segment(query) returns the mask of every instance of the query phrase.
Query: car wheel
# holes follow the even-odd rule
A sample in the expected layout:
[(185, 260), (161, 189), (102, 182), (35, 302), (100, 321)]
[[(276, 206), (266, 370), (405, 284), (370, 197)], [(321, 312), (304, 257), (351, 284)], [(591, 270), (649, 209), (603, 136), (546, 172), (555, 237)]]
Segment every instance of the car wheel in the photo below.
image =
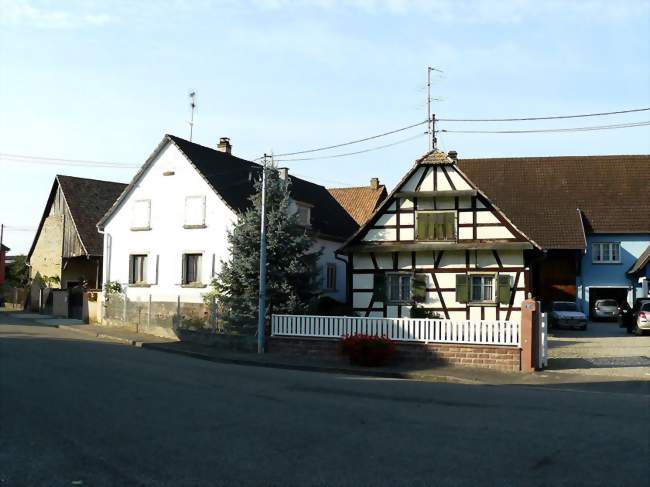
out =
[(635, 325), (633, 333), (638, 336), (642, 336), (643, 334), (643, 330), (638, 327), (638, 325)]

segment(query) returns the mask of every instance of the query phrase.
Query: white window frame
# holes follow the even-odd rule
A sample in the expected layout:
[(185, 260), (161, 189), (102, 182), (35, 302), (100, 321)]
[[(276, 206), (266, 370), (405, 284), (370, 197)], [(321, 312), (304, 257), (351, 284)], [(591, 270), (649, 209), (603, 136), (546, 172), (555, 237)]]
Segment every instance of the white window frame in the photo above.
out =
[[(450, 210), (417, 210), (416, 212), (414, 224), (415, 226), (414, 231), (415, 239), (416, 241), (431, 242), (456, 242), (458, 239), (458, 215), (456, 210), (452, 209)], [(432, 240), (421, 238), (418, 234), (418, 216), (427, 214), (452, 214), (454, 219), (453, 232), (453, 237), (450, 239), (436, 239)]]
[[(191, 252), (190, 251), (182, 253), (182, 258), (181, 285), (186, 286), (191, 286), (202, 285), (202, 274), (203, 256), (203, 252)], [(198, 256), (198, 259), (196, 273), (196, 280), (190, 282), (187, 278), (187, 260), (188, 256)]]
[[(184, 220), (183, 227), (187, 229), (198, 228), (206, 228), (206, 197), (203, 195), (192, 195), (185, 197)], [(194, 200), (201, 200), (201, 212), (200, 216), (197, 221), (192, 221), (191, 216), (192, 216), (188, 211), (188, 202)]]
[[(142, 199), (134, 201), (132, 208), (132, 221), (131, 230), (136, 231), (144, 231), (151, 230), (151, 199)], [(136, 221), (136, 209), (138, 205), (147, 203), (147, 210), (146, 225), (140, 225), (141, 222)]]
[[(324, 289), (327, 291), (336, 291), (337, 271), (337, 267), (335, 263), (327, 263), (325, 266), (325, 284)], [(330, 271), (332, 271), (332, 281), (330, 284)]]
[[(412, 302), (413, 290), (413, 274), (404, 272), (392, 272), (390, 273), (386, 273), (386, 298), (388, 304), (409, 304)], [(391, 280), (395, 278), (399, 279), (398, 292), (397, 298), (393, 297)], [(409, 283), (408, 292), (408, 296), (404, 296), (403, 281), (407, 279)]]
[[(620, 242), (592, 242), (591, 252), (592, 256), (592, 264), (621, 264), (621, 249)], [(617, 249), (617, 259), (613, 259), (614, 249)], [(604, 259), (605, 255), (607, 255), (607, 259)], [(599, 255), (599, 259), (595, 258)]]
[[(496, 303), (497, 295), (497, 291), (496, 287), (498, 283), (496, 274), (469, 274), (468, 287), (469, 285), (469, 302), (472, 303), (490, 303), (488, 304)], [(486, 300), (485, 291), (486, 285), (484, 280), (488, 277), (491, 281), (491, 297)], [(481, 289), (480, 296), (475, 296), (474, 291), (474, 279), (481, 279), (481, 283), (480, 285)]]
[[(296, 202), (296, 215), (298, 223), (303, 226), (307, 227), (311, 227), (311, 206), (307, 204), (300, 202)], [(301, 217), (301, 210), (304, 210), (306, 213), (306, 223)]]
[[(147, 285), (147, 271), (149, 254), (145, 253), (130, 253), (129, 256), (129, 264), (128, 279), (129, 285), (136, 286)], [(143, 262), (141, 276), (141, 280), (136, 280), (136, 274), (134, 265), (135, 263), (135, 259), (139, 257), (143, 257)]]

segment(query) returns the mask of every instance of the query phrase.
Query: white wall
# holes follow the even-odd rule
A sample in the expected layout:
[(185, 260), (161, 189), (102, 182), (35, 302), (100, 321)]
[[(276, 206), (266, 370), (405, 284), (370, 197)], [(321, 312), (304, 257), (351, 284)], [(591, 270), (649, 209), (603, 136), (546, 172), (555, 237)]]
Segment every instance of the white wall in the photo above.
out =
[[(228, 260), (227, 243), (227, 231), (236, 220), (236, 215), (210, 187), (174, 144), (168, 144), (159, 154), (137, 185), (125, 199), (105, 226), (104, 251), (104, 281), (117, 281), (127, 288), (128, 299), (147, 301), (151, 293), (153, 301), (175, 301), (179, 295), (183, 302), (202, 303), (202, 295), (210, 290), (213, 258), (215, 273), (219, 271), (221, 260)], [(325, 294), (341, 301), (346, 301), (346, 265), (335, 258), (334, 252), (342, 244), (317, 238), (313, 250), (324, 249), (319, 261), (319, 269), (322, 275), (327, 263), (337, 264), (337, 290)], [(182, 287), (182, 257), (183, 253), (203, 253), (201, 279), (206, 288)], [(205, 228), (184, 229), (185, 196), (206, 196)], [(129, 285), (129, 257), (133, 254), (148, 254), (147, 287)], [(151, 199), (151, 230), (132, 231), (132, 209), (135, 201)], [(156, 281), (156, 257), (158, 261), (158, 272)], [(166, 177), (165, 172), (174, 172)]]
[[(175, 301), (179, 295), (184, 302), (202, 302), (202, 296), (209, 288), (185, 288), (181, 286), (183, 253), (202, 253), (201, 281), (208, 287), (211, 281), (213, 255), (217, 272), (220, 261), (227, 259), (227, 247), (226, 232), (235, 220), (235, 215), (214, 192), (174, 144), (168, 144), (159, 154), (137, 185), (125, 199), (105, 226), (104, 280), (117, 281), (128, 287), (127, 292), (129, 299), (146, 301), (150, 293), (154, 300)], [(184, 229), (185, 196), (206, 196), (206, 228)], [(129, 254), (148, 253), (147, 281), (151, 287), (140, 287), (128, 286), (129, 274)], [(131, 231), (133, 202), (143, 199), (151, 199), (151, 231)], [(155, 273), (156, 257), (158, 257), (158, 270), (157, 283)], [(164, 176), (167, 171), (173, 171), (174, 175)]]

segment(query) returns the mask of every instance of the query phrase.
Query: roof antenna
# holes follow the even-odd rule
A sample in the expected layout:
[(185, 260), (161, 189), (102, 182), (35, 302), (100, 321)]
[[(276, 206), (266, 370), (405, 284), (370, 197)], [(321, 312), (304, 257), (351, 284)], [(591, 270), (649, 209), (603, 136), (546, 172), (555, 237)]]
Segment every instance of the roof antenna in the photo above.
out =
[[(431, 95), (431, 75), (432, 71), (442, 74), (444, 72), (439, 69), (434, 67), (428, 66), (427, 71), (427, 116), (428, 124), (429, 146), (429, 150), (433, 150), (437, 149), (437, 142), (435, 124), (435, 114), (431, 115), (431, 104), (432, 100)], [(435, 101), (439, 101), (439, 99), (435, 99)]]
[(191, 118), (189, 122), (188, 123), (190, 127), (190, 135), (189, 140), (191, 143), (193, 135), (194, 118), (194, 114), (196, 107), (196, 102), (195, 98), (196, 96), (196, 92), (194, 91), (190, 91), (189, 94), (191, 113)]

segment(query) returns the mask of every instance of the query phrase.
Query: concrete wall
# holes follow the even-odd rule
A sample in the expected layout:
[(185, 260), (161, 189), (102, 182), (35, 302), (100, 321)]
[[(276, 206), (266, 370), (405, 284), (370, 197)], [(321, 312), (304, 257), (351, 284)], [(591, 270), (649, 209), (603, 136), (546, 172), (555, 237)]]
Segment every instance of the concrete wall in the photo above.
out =
[(61, 278), (62, 262), (63, 230), (63, 215), (53, 215), (46, 218), (30, 259), (30, 276), (33, 280), (38, 273), (42, 276), (57, 277)]
[[(589, 313), (589, 288), (594, 287), (628, 287), (628, 304), (632, 304), (635, 293), (638, 297), (641, 293), (641, 283), (637, 281), (634, 285), (626, 273), (650, 243), (650, 234), (600, 234), (587, 236), (587, 251), (581, 261), (581, 271), (577, 278), (577, 302), (585, 313)], [(596, 242), (620, 242), (620, 263), (606, 264), (596, 264), (592, 262), (592, 245)]]

